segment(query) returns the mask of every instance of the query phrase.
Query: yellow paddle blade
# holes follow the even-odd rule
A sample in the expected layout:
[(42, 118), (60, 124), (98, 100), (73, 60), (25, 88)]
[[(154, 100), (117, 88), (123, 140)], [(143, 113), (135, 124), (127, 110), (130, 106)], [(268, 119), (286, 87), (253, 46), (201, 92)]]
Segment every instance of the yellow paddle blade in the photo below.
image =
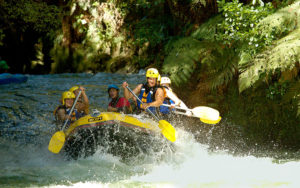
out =
[(193, 109), (192, 110), (192, 111), (194, 115), (194, 116), (199, 117), (199, 118), (207, 121), (211, 121), (215, 122), (218, 121), (220, 116), (219, 115), (219, 111), (216, 110), (212, 108), (204, 106), (199, 106), (201, 107), (197, 107)]
[(48, 150), (52, 152), (53, 153), (59, 153), (63, 146), (65, 141), (65, 133), (63, 131), (59, 131), (55, 133), (52, 137), (49, 143)]
[(165, 120), (160, 120), (159, 123), (159, 125), (158, 125), (161, 130), (161, 132), (166, 138), (172, 142), (175, 142), (176, 140), (176, 131), (172, 125), (168, 122)]
[(200, 118), (201, 121), (207, 124), (216, 124), (220, 122), (221, 118), (219, 115), (219, 118), (217, 120), (213, 120)]

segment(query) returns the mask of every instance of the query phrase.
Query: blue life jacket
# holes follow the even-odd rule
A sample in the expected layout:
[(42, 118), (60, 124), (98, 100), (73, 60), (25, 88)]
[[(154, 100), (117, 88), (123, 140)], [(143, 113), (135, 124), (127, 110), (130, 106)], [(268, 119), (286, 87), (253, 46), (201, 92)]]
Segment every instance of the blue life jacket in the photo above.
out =
[[(84, 116), (84, 113), (82, 112), (78, 112), (77, 109), (74, 108), (74, 109), (71, 116), (72, 116), (70, 123), (72, 120), (72, 122), (79, 119), (80, 118)], [(66, 112), (68, 115), (71, 109), (69, 108), (70, 109), (66, 109)]]
[[(146, 82), (142, 87), (140, 93), (138, 97), (143, 103), (150, 103), (154, 101), (155, 101), (155, 94), (158, 87), (156, 86), (151, 88), (149, 87), (148, 86)], [(154, 113), (155, 115), (156, 113), (156, 108), (154, 107), (149, 107), (150, 111)], [(142, 105), (138, 100), (137, 102), (137, 106), (140, 110)]]
[[(176, 110), (174, 109), (170, 110), (170, 108), (165, 106), (161, 106), (160, 105), (159, 110), (162, 114), (169, 114), (170, 112)], [(165, 93), (165, 99), (163, 103), (164, 104), (169, 104), (167, 105), (175, 104), (175, 102), (168, 98), (167, 97)], [(164, 90), (169, 88), (166, 87), (163, 88)]]

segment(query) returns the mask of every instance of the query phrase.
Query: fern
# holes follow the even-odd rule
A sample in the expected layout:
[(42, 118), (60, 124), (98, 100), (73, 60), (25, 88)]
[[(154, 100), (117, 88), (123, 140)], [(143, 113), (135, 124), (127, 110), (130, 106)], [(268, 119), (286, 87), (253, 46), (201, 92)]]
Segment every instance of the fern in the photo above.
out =
[(200, 74), (205, 73), (208, 77), (209, 79), (205, 81), (209, 86), (210, 84), (210, 89), (215, 89), (221, 85), (228, 84), (233, 78), (237, 73), (237, 61), (236, 56), (233, 49), (228, 48), (224, 48), (221, 44), (217, 43), (213, 43), (208, 41), (203, 41), (203, 46), (205, 47), (201, 49), (199, 55), (200, 63), (203, 65)]
[(260, 32), (260, 35), (263, 36), (275, 38), (276, 37), (280, 37), (284, 36), (298, 27), (298, 24), (300, 20), (300, 2), (299, 0), (297, 1), (291, 5), (281, 9), (276, 12), (276, 13), (272, 14), (260, 21), (257, 27)]
[(202, 39), (209, 40), (213, 40), (215, 39), (215, 35), (217, 31), (218, 25), (220, 22), (221, 24), (223, 17), (222, 19), (221, 15), (219, 15), (210, 19), (206, 22), (201, 25), (197, 30), (193, 32), (191, 36), (199, 40), (204, 40)]
[(226, 84), (231, 81), (233, 77), (237, 72), (237, 63), (233, 49), (228, 48), (224, 48), (221, 44), (207, 40), (201, 42), (191, 37), (187, 37), (178, 40), (167, 46), (167, 51), (169, 51), (169, 54), (165, 60), (163, 66), (163, 72), (170, 75), (171, 81), (177, 85), (185, 84), (189, 80), (196, 69), (200, 68), (200, 74), (204, 73), (208, 76), (208, 80), (202, 80), (202, 82), (207, 82), (211, 86), (210, 89), (214, 89), (221, 85)]
[[(239, 77), (239, 91), (241, 92), (255, 84), (256, 86), (261, 81), (266, 80), (266, 78), (269, 74), (273, 74), (276, 69), (279, 69), (283, 72), (287, 72), (289, 75), (295, 66), (295, 63), (299, 61), (300, 43), (298, 39), (300, 32), (298, 24), (300, 20), (299, 13), (300, 15), (300, 2), (299, 0), (291, 5), (286, 7), (279, 10), (275, 13), (267, 17), (260, 21), (256, 28), (259, 32), (258, 34), (260, 38), (264, 39), (266, 44), (271, 46), (266, 48), (263, 52), (256, 54), (255, 59), (249, 54), (243, 51), (240, 56), (239, 69), (241, 73)], [(277, 38), (281, 38), (279, 37), (284, 37), (274, 42), (273, 41)]]
[(199, 54), (198, 52), (201, 48), (201, 42), (191, 37), (186, 37), (177, 40), (168, 45), (166, 50), (168, 53), (168, 55), (165, 60), (163, 64), (163, 72), (170, 75), (171, 80), (177, 85), (179, 85), (186, 82), (191, 76), (195, 69), (196, 64), (194, 63), (198, 60)]
[(259, 54), (251, 61), (250, 61), (253, 65), (246, 69), (246, 71), (239, 75), (239, 91), (241, 92), (255, 84), (257, 82), (266, 79), (269, 73), (273, 74), (277, 68), (283, 71), (292, 71), (296, 64), (300, 59), (300, 42), (299, 38), (300, 34), (300, 27), (285, 37), (275, 42), (275, 45), (270, 47), (263, 52)]

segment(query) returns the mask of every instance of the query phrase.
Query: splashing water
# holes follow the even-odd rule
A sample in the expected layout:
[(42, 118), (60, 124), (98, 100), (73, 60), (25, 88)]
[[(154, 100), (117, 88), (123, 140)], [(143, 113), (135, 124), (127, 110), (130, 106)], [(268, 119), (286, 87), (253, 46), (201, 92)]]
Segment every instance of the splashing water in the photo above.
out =
[(177, 128), (178, 138), (175, 144), (176, 151), (162, 154), (152, 153), (154, 154), (136, 156), (126, 162), (119, 158), (106, 153), (100, 147), (93, 156), (76, 160), (66, 160), (63, 155), (57, 155), (50, 153), (47, 149), (48, 143), (55, 129), (52, 112), (58, 104), (62, 92), (68, 90), (71, 86), (80, 84), (86, 87), (90, 102), (91, 108), (106, 109), (108, 103), (107, 86), (113, 83), (119, 85), (126, 79), (132, 87), (144, 79), (144, 75), (125, 75), (100, 73), (95, 75), (85, 74), (70, 74), (35, 76), (29, 76), (28, 82), (22, 84), (1, 86), (0, 121), (0, 187), (34, 187), (38, 186), (63, 187), (73, 186), (78, 187), (206, 187), (300, 187), (299, 175), (300, 161), (289, 161), (281, 164), (273, 162), (273, 158), (258, 158), (251, 156), (233, 156), (224, 151), (209, 152), (208, 147), (195, 141), (192, 133), (186, 131), (182, 128), (178, 128), (177, 123), (172, 121), (172, 125)]

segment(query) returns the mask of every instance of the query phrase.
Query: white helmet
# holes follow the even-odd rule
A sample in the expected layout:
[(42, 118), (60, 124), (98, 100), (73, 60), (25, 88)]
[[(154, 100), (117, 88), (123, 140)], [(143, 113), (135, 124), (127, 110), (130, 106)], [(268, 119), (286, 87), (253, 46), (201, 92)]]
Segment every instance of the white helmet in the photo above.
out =
[(162, 77), (161, 80), (161, 84), (171, 84), (171, 82), (170, 78), (166, 77)]

